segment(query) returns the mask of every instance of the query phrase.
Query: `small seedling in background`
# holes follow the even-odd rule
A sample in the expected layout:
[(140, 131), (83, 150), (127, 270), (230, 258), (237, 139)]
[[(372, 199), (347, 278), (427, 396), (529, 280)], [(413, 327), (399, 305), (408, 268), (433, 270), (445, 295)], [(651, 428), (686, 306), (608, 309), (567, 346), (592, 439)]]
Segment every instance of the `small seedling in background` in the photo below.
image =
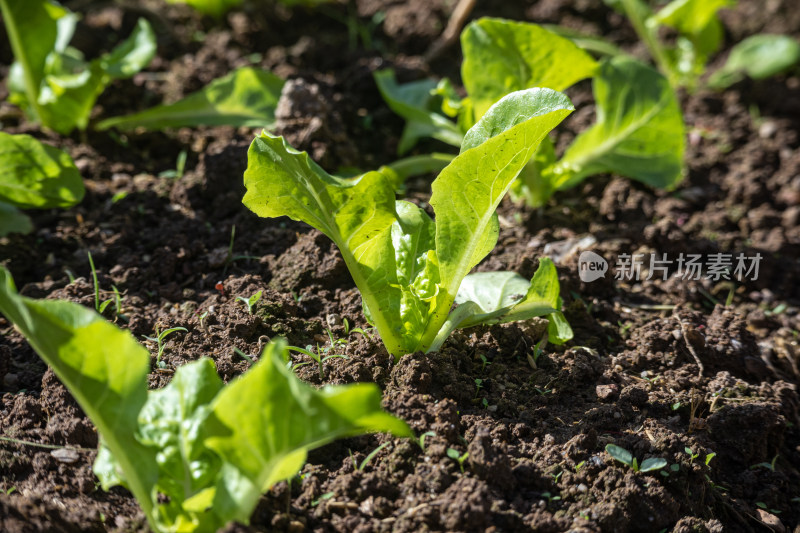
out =
[(574, 469), (576, 474), (578, 473), (585, 464), (587, 462), (584, 460), (575, 465)]
[(187, 150), (182, 150), (178, 155), (176, 160), (175, 169), (166, 170), (159, 173), (158, 176), (160, 178), (179, 179), (183, 177), (185, 170), (185, 166), (187, 158)]
[(363, 471), (366, 466), (374, 459), (381, 450), (390, 444), (390, 441), (387, 441), (379, 446), (369, 454), (366, 457), (358, 467), (356, 470)]
[(768, 508), (768, 506), (763, 502), (756, 502), (756, 506), (773, 514), (780, 514), (781, 512), (780, 510)]
[(482, 364), (481, 369), (481, 373), (485, 372), (486, 367), (492, 364), (493, 363), (489, 361), (484, 354), (479, 354), (479, 358), (480, 358)]
[(312, 500), (311, 505), (313, 507), (314, 507), (318, 506), (321, 502), (329, 499), (333, 497), (335, 493), (333, 492), (329, 492), (322, 494), (318, 499)]
[(425, 453), (425, 443), (426, 437), (431, 436), (435, 436), (435, 432), (431, 431), (428, 431), (420, 435), (417, 442), (423, 453)]
[(629, 332), (633, 325), (633, 324), (629, 322), (625, 324), (624, 324), (620, 321), (618, 321), (618, 325), (620, 328), (620, 337), (624, 339), (628, 336)]
[(94, 288), (94, 294), (95, 310), (99, 312), (100, 305), (99, 296), (99, 287), (97, 275), (91, 252), (87, 250), (88, 259), (89, 261)]
[(546, 498), (548, 502), (547, 506), (549, 507), (552, 502), (555, 501), (561, 500), (561, 496), (557, 495), (553, 496), (550, 492), (542, 492), (542, 497)]
[(765, 468), (773, 472), (775, 472), (775, 468), (776, 462), (778, 458), (778, 455), (776, 454), (770, 463), (764, 462), (756, 464), (751, 466), (750, 469), (755, 469), (761, 467), (761, 468)]
[(553, 478), (554, 484), (558, 484), (559, 481), (564, 472), (563, 470), (559, 470), (557, 473), (553, 473), (549, 475)]
[(6, 496), (10, 495), (17, 490), (16, 487), (11, 487), (8, 489), (0, 489), (0, 493), (5, 494)]
[(149, 341), (157, 343), (157, 357), (156, 361), (158, 368), (164, 369), (166, 365), (161, 360), (164, 351), (166, 346), (165, 343), (165, 339), (171, 334), (180, 331), (187, 332), (188, 330), (182, 327), (175, 327), (160, 331), (159, 326), (156, 324), (155, 333), (155, 337), (143, 336), (143, 338)]
[(661, 469), (667, 465), (667, 461), (662, 458), (651, 458), (645, 459), (640, 466), (637, 460), (630, 452), (614, 444), (607, 444), (605, 449), (613, 459), (627, 465), (635, 472), (647, 472)]
[(355, 327), (351, 328), (349, 322), (345, 317), (342, 322), (344, 332), (346, 337), (353, 333), (357, 333), (361, 334), (371, 340), (372, 339), (371, 332), (372, 328), (362, 329), (364, 328)]
[(241, 350), (234, 346), (233, 350), (234, 354), (246, 360), (250, 363), (252, 364), (255, 362), (253, 356), (247, 354)]
[(706, 466), (709, 466), (711, 461), (716, 455), (716, 453), (715, 452), (711, 452), (705, 456), (705, 460), (704, 462)]
[(476, 386), (476, 391), (475, 396), (476, 400), (481, 390), (483, 387), (483, 380), (477, 377), (474, 381)]
[[(314, 354), (312, 345), (307, 345), (305, 349), (293, 346), (289, 346), (288, 349), (308, 356), (317, 363), (320, 379), (324, 381), (324, 369), (323, 367), (324, 363), (330, 359), (335, 358), (349, 359), (346, 355), (338, 354), (324, 355), (333, 349), (333, 344), (331, 347), (320, 349), (318, 345), (316, 350), (322, 354)], [(309, 363), (300, 363), (293, 366), (294, 370)]]
[(544, 351), (544, 348), (546, 345), (548, 337), (545, 336), (534, 346), (533, 353), (527, 355), (527, 357), (529, 364), (534, 370), (538, 369), (538, 360), (541, 355)]
[(242, 297), (237, 297), (236, 300), (241, 301), (246, 305), (248, 312), (251, 316), (253, 313), (253, 308), (257, 303), (261, 299), (263, 291), (259, 290), (259, 291), (255, 293), (248, 298)]
[(452, 448), (448, 448), (446, 453), (448, 457), (456, 461), (459, 465), (461, 473), (464, 473), (464, 463), (468, 458), (470, 453), (466, 452), (463, 454), (461, 454), (456, 450)]
[(684, 450), (686, 454), (690, 456), (690, 461), (688, 462), (693, 463), (695, 459), (699, 457), (700, 453), (694, 453), (692, 449), (686, 446)]

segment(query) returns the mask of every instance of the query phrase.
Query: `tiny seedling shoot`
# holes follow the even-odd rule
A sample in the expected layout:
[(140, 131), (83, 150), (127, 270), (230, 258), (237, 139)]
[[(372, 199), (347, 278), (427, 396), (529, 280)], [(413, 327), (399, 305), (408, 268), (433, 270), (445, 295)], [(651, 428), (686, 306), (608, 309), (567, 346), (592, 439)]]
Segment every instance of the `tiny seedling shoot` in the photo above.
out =
[(187, 332), (188, 330), (182, 327), (176, 327), (170, 328), (160, 331), (160, 326), (157, 324), (155, 328), (155, 337), (143, 336), (145, 340), (156, 343), (157, 347), (157, 354), (156, 363), (158, 368), (162, 369), (166, 367), (166, 364), (161, 359), (166, 347), (166, 338), (173, 333), (180, 331)]
[(667, 465), (667, 461), (662, 458), (649, 458), (644, 460), (640, 465), (635, 457), (628, 451), (614, 444), (607, 444), (605, 449), (613, 459), (624, 464), (629, 466), (635, 472), (648, 472), (662, 469)]
[(255, 293), (249, 297), (245, 298), (245, 297), (240, 296), (235, 299), (238, 301), (242, 301), (245, 305), (249, 314), (252, 315), (254, 307), (261, 298), (263, 290), (260, 290)]

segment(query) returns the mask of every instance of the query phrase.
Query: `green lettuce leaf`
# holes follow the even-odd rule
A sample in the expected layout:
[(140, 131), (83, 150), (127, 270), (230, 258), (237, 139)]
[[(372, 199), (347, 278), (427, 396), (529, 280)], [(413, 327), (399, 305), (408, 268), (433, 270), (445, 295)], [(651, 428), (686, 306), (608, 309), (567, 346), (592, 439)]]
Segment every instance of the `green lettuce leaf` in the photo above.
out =
[(398, 148), (398, 153), (403, 154), (413, 147), (420, 138), (431, 137), (454, 146), (460, 146), (463, 136), (463, 131), (454, 123), (438, 111), (441, 107), (442, 98), (436, 92), (446, 91), (446, 85), (439, 87), (436, 81), (427, 79), (398, 85), (395, 78), (394, 71), (389, 69), (374, 72), (373, 76), (384, 99), (392, 110), (407, 121)]
[(0, 201), (0, 238), (12, 233), (18, 233), (25, 234), (30, 233), (33, 229), (33, 224), (30, 218), (14, 206), (4, 202)]
[(495, 210), (515, 178), (546, 134), (573, 109), (565, 95), (546, 89), (532, 89), (511, 94), (501, 100), (465, 135), (461, 151), (434, 181), (431, 201), (436, 217), (435, 224), (423, 210), (409, 203), (395, 201), (393, 183), (385, 174), (377, 172), (346, 180), (329, 175), (307, 156), (286, 145), (283, 139), (264, 132), (251, 145), (244, 179), (247, 190), (243, 203), (262, 217), (288, 216), (307, 223), (330, 237), (338, 247), (361, 293), (366, 313), (377, 328), (388, 351), (397, 357), (419, 350), (429, 349), (445, 321), (461, 282), (471, 268), (487, 255), (496, 243), (498, 227)]
[(126, 116), (109, 118), (98, 123), (97, 129), (104, 130), (113, 127), (124, 130), (128, 130), (140, 127), (153, 130), (172, 128), (200, 126), (239, 126), (271, 128), (275, 121), (275, 111), (284, 82), (281, 78), (267, 71), (250, 67), (242, 67), (221, 78), (213, 81), (202, 89), (172, 104), (161, 105), (141, 112)]
[(338, 438), (373, 431), (386, 431), (402, 436), (413, 436), (406, 424), (382, 411), (380, 391), (374, 384), (360, 384), (317, 390), (300, 382), (286, 367), (287, 347), (285, 339), (270, 343), (250, 371), (224, 387), (211, 360), (205, 358), (178, 368), (172, 382), (163, 389), (147, 393), (150, 354), (128, 333), (119, 329), (96, 313), (72, 302), (33, 300), (19, 295), (7, 270), (0, 267), (0, 310), (19, 330), (63, 382), (98, 429), (101, 443), (94, 469), (104, 488), (122, 484), (134, 494), (155, 532), (214, 532), (234, 520), (247, 523), (262, 493), (277, 481), (294, 477), (305, 462), (307, 451)]
[(597, 123), (578, 136), (559, 162), (545, 172), (543, 178), (552, 181), (551, 190), (564, 189), (575, 185), (588, 176), (600, 173), (615, 173), (660, 188), (672, 188), (682, 179), (684, 168), (683, 157), (685, 146), (684, 124), (676, 96), (667, 79), (655, 70), (633, 59), (621, 56), (603, 62), (599, 76), (594, 80), (594, 92), (597, 108)]
[(800, 43), (792, 37), (782, 35), (758, 34), (745, 39), (733, 47), (724, 66), (714, 73), (709, 80), (709, 85), (718, 89), (724, 88), (742, 79), (745, 75), (757, 80), (767, 78), (785, 71), (800, 61)]
[(466, 90), (475, 108), (475, 117), (481, 117), (492, 104), (510, 92), (536, 87), (542, 87), (562, 91), (582, 79), (592, 77), (599, 67), (591, 56), (568, 39), (560, 36), (538, 25), (490, 18), (482, 18), (469, 24), (460, 36), (464, 58), (461, 71)]
[(31, 136), (22, 134), (14, 135), (0, 132), (0, 201), (22, 208), (43, 208), (68, 207), (76, 204), (82, 200), (85, 191), (80, 173), (68, 154), (54, 147), (40, 142)]
[(156, 44), (152, 28), (145, 19), (140, 19), (131, 35), (111, 52), (87, 63), (80, 52), (67, 46), (73, 35), (77, 17), (66, 9), (48, 0), (29, 2), (2, 0), (0, 4), (15, 56), (17, 60), (11, 67), (9, 78), (10, 101), (26, 110), (30, 117), (44, 126), (66, 135), (75, 128), (85, 129), (93, 106), (97, 98), (112, 80), (129, 77), (146, 66), (155, 54)]

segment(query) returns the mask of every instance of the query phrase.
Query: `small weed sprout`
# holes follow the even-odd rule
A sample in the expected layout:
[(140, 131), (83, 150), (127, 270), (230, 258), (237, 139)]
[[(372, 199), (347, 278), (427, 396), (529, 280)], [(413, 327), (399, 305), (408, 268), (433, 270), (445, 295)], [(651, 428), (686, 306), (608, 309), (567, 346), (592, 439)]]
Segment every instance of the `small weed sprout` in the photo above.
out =
[(259, 289), (259, 291), (255, 293), (248, 298), (242, 297), (240, 296), (236, 298), (237, 301), (241, 301), (247, 306), (248, 314), (253, 315), (253, 309), (257, 302), (261, 299), (263, 291)]
[(157, 358), (156, 360), (158, 368), (162, 369), (166, 367), (165, 363), (161, 359), (166, 346), (165, 343), (165, 339), (171, 334), (180, 331), (187, 332), (188, 330), (182, 327), (175, 327), (166, 329), (161, 332), (158, 325), (156, 325), (155, 332), (155, 337), (143, 336), (143, 338), (151, 342), (155, 342), (157, 345)]
[(686, 446), (684, 450), (686, 454), (690, 456), (690, 461), (688, 462), (693, 463), (695, 459), (699, 457), (700, 453), (694, 453), (692, 449)]
[(178, 179), (182, 178), (185, 172), (185, 167), (188, 154), (186, 150), (182, 150), (178, 155), (176, 161), (174, 169), (166, 170), (159, 173), (158, 176), (160, 178), (165, 178), (178, 180)]
[(477, 378), (474, 381), (476, 388), (475, 398), (476, 400), (481, 390), (483, 387), (483, 379)]
[(557, 495), (553, 496), (550, 492), (544, 492), (540, 495), (548, 500), (548, 504), (547, 502), (547, 507), (549, 507), (552, 502), (555, 501), (561, 500), (561, 496)]
[(768, 463), (766, 462), (759, 463), (751, 466), (750, 469), (765, 468), (773, 472), (777, 471), (776, 470), (776, 464), (778, 457), (777, 453), (773, 458), (771, 462)]
[(705, 456), (705, 458), (704, 462), (707, 467), (710, 466), (710, 463), (713, 458), (717, 455), (715, 452), (711, 452)]
[(481, 373), (484, 373), (487, 366), (491, 365), (493, 363), (488, 360), (484, 354), (479, 354), (479, 357), (481, 361)]
[(371, 340), (372, 339), (371, 332), (371, 328), (364, 329), (357, 327), (351, 328), (348, 319), (343, 317), (342, 322), (345, 336), (348, 336), (353, 333), (357, 333), (361, 334)]
[[(321, 349), (318, 345), (317, 348), (318, 353), (314, 353), (312, 345), (307, 345), (305, 349), (293, 346), (289, 346), (288, 349), (308, 356), (315, 362), (317, 363), (320, 379), (324, 381), (324, 363), (330, 359), (336, 358), (349, 359), (349, 357), (343, 354), (337, 354), (335, 353), (328, 355), (329, 352), (333, 350), (337, 343), (331, 336), (332, 346)], [(301, 363), (294, 365), (293, 369), (295, 369), (310, 363)]]
[(356, 470), (363, 471), (366, 466), (377, 456), (379, 452), (390, 444), (390, 441), (387, 441), (379, 446), (370, 453), (366, 457), (358, 467)]
[(90, 266), (93, 282), (94, 290), (94, 294), (95, 310), (99, 312), (100, 307), (99, 294), (99, 287), (97, 275), (91, 252), (87, 251), (88, 258)]
[(538, 370), (538, 360), (541, 355), (544, 351), (544, 348), (546, 345), (548, 337), (545, 336), (534, 346), (533, 353), (527, 355), (527, 357), (529, 364), (534, 370)]
[(585, 465), (586, 461), (584, 459), (577, 464), (575, 465), (574, 470), (576, 474), (580, 472), (581, 468)]
[(333, 497), (335, 493), (333, 492), (329, 492), (322, 494), (318, 499), (312, 500), (311, 505), (313, 507), (314, 507), (318, 506), (321, 502), (329, 499)]
[(425, 443), (426, 437), (431, 436), (436, 436), (435, 432), (431, 431), (427, 431), (419, 436), (417, 443), (421, 449), (424, 455), (425, 451)]
[(628, 451), (614, 444), (607, 444), (605, 449), (613, 459), (627, 465), (635, 472), (648, 472), (662, 469), (667, 465), (667, 461), (662, 458), (650, 458), (643, 460), (640, 466), (635, 457)]
[(464, 462), (469, 458), (469, 453), (465, 452), (464, 454), (460, 454), (456, 449), (452, 448), (448, 448), (446, 453), (448, 457), (454, 460), (458, 463), (460, 470), (463, 475), (464, 471)]

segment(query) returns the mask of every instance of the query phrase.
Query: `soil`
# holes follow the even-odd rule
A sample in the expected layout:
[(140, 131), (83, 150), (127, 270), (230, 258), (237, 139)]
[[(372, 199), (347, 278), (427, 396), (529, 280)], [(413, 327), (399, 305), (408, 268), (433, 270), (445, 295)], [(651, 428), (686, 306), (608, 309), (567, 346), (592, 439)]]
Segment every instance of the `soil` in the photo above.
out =
[[(560, 194), (538, 212), (506, 201), (501, 207), (501, 241), (477, 270), (511, 269), (530, 277), (540, 256), (570, 249), (581, 236), (594, 236), (590, 249), (610, 260), (622, 253), (729, 253), (762, 254), (758, 279), (739, 282), (670, 279), (580, 281), (575, 252), (557, 254), (562, 293), (575, 338), (563, 347), (548, 346), (533, 366), (528, 360), (542, 333), (541, 322), (469, 329), (454, 334), (439, 353), (407, 355), (395, 365), (377, 338), (345, 333), (342, 321), (365, 328), (359, 295), (337, 250), (325, 236), (289, 219), (261, 220), (241, 205), (247, 146), (257, 130), (218, 127), (113, 135), (92, 131), (63, 138), (42, 132), (8, 104), (0, 105), (4, 131), (30, 133), (70, 152), (85, 177), (87, 197), (73, 209), (34, 212), (35, 233), (0, 240), (0, 258), (27, 297), (69, 299), (92, 307), (94, 295), (86, 252), (92, 253), (105, 299), (115, 285), (124, 296), (118, 317), (110, 305), (106, 315), (141, 339), (159, 326), (188, 328), (168, 338), (163, 370), (153, 362), (151, 387), (165, 386), (176, 367), (202, 356), (213, 357), (225, 381), (245, 371), (250, 363), (232, 350), (254, 355), (269, 338), (285, 335), (293, 345), (325, 343), (326, 329), (349, 342), (340, 348), (349, 358), (326, 362), (323, 379), (310, 364), (297, 371), (309, 384), (375, 382), (385, 391), (385, 408), (408, 422), (425, 443), (373, 435), (339, 441), (311, 453), (300, 481), (275, 485), (262, 499), (248, 526), (233, 524), (225, 531), (672, 531), (676, 532), (789, 531), (800, 525), (800, 347), (800, 77), (795, 73), (760, 82), (743, 81), (722, 93), (681, 94), (689, 135), (687, 177), (674, 192), (655, 191), (627, 180), (602, 175)], [(271, 2), (251, 3), (219, 20), (199, 16), (187, 7), (149, 0), (138, 4), (72, 2), (83, 15), (75, 44), (92, 58), (134, 27), (137, 16), (148, 16), (158, 33), (159, 55), (145, 72), (114, 84), (100, 97), (94, 118), (118, 115), (176, 99), (239, 66), (254, 64), (289, 78), (280, 107), (277, 131), (329, 170), (373, 167), (393, 161), (403, 122), (384, 105), (370, 73), (391, 65), (403, 82), (435, 74), (459, 80), (460, 53), (456, 44), (427, 65), (423, 56), (444, 28), (453, 3), (445, 0), (363, 0), (308, 9)], [(56, 449), (0, 440), (0, 531), (143, 531), (145, 519), (127, 490), (101, 491), (91, 471), (98, 436), (71, 396), (9, 324), (0, 317), (0, 435)], [(559, 24), (604, 36), (636, 55), (645, 53), (630, 26), (600, 0), (495, 1), (480, 2), (473, 14)], [(723, 15), (727, 47), (711, 64), (720, 67), (732, 42), (755, 32), (800, 34), (800, 12), (792, 0), (744, 0)], [(594, 119), (590, 85), (583, 83), (568, 91), (578, 109), (561, 130), (560, 147)], [(662, 471), (641, 473), (615, 461), (603, 450), (608, 442), (620, 445), (639, 459), (662, 457), (669, 463)], [(184, 177), (163, 178), (183, 150), (188, 154)], [(252, 315), (234, 298), (264, 291)], [(411, 182), (409, 195), (427, 196), (429, 179)], [(0, 53), (4, 78), (12, 55), (2, 35)], [(417, 147), (418, 153), (448, 148), (430, 140)], [(447, 455), (450, 448), (469, 455), (461, 466)], [(389, 442), (363, 469), (356, 468), (372, 450)]]

